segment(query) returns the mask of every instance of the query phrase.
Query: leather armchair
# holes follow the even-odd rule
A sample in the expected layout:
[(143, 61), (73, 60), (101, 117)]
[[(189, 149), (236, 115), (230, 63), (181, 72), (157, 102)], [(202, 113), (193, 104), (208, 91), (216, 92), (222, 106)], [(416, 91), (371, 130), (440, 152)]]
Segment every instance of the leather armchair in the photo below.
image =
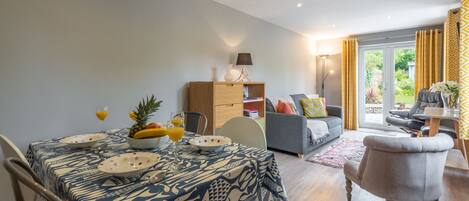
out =
[(418, 114), (422, 114), (426, 107), (443, 107), (443, 102), (441, 98), (440, 92), (431, 92), (426, 89), (422, 89), (419, 93), (416, 102), (413, 107), (409, 110), (390, 110), (390, 115), (386, 117), (386, 122), (392, 125), (400, 128), (405, 131), (409, 133), (415, 133), (416, 131), (420, 131), (421, 127), (425, 125), (425, 120), (418, 116)]
[(364, 142), (366, 149), (364, 156), (360, 163), (353, 161), (346, 161), (344, 168), (344, 172), (346, 179), (347, 200), (351, 201), (352, 181), (370, 193), (388, 200), (427, 201), (438, 200), (442, 192), (443, 174), (445, 166), (448, 150), (453, 147), (453, 139), (447, 135), (440, 134), (434, 137), (422, 138), (401, 138), (377, 136), (369, 136), (365, 137)]

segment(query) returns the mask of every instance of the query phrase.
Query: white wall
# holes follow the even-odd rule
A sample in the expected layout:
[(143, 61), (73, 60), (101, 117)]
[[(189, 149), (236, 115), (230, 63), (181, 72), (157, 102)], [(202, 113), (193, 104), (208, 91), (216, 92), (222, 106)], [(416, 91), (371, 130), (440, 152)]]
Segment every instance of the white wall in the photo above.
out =
[[(165, 101), (155, 117), (155, 121), (163, 121), (169, 116), (169, 112), (181, 109), (185, 98), (183, 94), (185, 84), (190, 81), (211, 80), (211, 68), (216, 67), (220, 79), (236, 51), (252, 53), (255, 66), (250, 70), (253, 80), (266, 82), (268, 96), (282, 96), (298, 92), (315, 93), (315, 58), (309, 54), (308, 40), (300, 35), (218, 4), (208, 0), (86, 0), (74, 1), (52, 0), (0, 0), (0, 133), (4, 133), (24, 151), (31, 141), (96, 130), (100, 126), (94, 115), (96, 107), (106, 105), (110, 107), (110, 115), (106, 121), (106, 127), (125, 127), (131, 125), (127, 115), (129, 107), (134, 105), (145, 95), (154, 94)], [(3, 200), (11, 200), (5, 173), (1, 170), (0, 190)]]

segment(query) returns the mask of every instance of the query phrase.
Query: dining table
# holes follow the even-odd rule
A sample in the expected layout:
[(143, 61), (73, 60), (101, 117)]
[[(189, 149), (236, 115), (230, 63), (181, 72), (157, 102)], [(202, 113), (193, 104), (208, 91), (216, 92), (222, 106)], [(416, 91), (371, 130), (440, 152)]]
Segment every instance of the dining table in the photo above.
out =
[[(65, 200), (75, 201), (84, 200), (200, 200), (288, 200), (273, 152), (236, 143), (225, 145), (221, 150), (214, 152), (201, 151), (187, 142), (196, 135), (192, 133), (187, 133), (178, 145), (178, 155), (182, 164), (178, 171), (169, 168), (175, 161), (174, 146), (170, 141), (150, 150), (139, 150), (130, 148), (127, 139), (129, 130), (125, 128), (105, 132), (107, 137), (90, 148), (73, 148), (58, 141), (61, 139), (52, 139), (37, 141), (30, 144), (26, 156), (32, 168), (43, 182), (45, 186), (61, 198)], [(117, 177), (99, 171), (97, 166), (106, 159), (120, 154), (138, 152), (158, 153), (161, 160), (141, 175), (129, 177)], [(165, 172), (164, 178), (157, 182), (150, 182), (144, 179), (143, 175), (150, 174), (155, 171)]]

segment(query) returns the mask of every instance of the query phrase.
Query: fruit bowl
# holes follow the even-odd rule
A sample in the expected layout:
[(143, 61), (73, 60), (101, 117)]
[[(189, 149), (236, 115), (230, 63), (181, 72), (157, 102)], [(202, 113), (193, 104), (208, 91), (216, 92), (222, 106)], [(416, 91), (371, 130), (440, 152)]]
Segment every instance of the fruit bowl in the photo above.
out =
[(160, 147), (165, 144), (168, 140), (168, 138), (167, 136), (163, 136), (161, 137), (157, 137), (149, 138), (139, 139), (128, 137), (127, 138), (128, 143), (131, 148), (136, 149), (154, 149)]
[(144, 172), (156, 164), (160, 159), (160, 155), (155, 153), (141, 152), (130, 153), (122, 154), (109, 158), (101, 162), (98, 166), (98, 170), (106, 174), (119, 177), (130, 177), (138, 175)]

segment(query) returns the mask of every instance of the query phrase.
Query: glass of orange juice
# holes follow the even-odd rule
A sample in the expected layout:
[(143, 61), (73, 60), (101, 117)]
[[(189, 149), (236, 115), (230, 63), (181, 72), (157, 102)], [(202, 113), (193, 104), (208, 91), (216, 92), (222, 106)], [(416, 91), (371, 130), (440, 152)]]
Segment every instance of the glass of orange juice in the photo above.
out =
[(100, 107), (96, 109), (96, 116), (101, 123), (102, 131), (105, 132), (104, 125), (104, 121), (108, 115), (109, 114), (108, 107), (106, 106), (102, 107)]
[(170, 119), (167, 124), (167, 131), (166, 131), (169, 138), (174, 144), (173, 149), (173, 154), (175, 158), (175, 165), (171, 168), (175, 171), (179, 170), (182, 163), (178, 155), (178, 146), (179, 142), (182, 138), (183, 137), (185, 132), (184, 125), (184, 113), (179, 113), (177, 114), (171, 113)]

